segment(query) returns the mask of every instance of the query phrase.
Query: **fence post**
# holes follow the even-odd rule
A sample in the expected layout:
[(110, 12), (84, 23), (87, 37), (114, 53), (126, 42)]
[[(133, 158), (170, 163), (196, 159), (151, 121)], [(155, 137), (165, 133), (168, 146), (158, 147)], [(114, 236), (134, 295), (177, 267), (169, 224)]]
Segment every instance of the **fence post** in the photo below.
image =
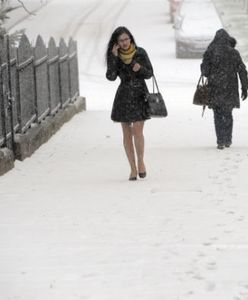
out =
[(34, 61), (33, 50), (26, 35), (24, 34), (21, 39), (18, 49), (17, 56), (18, 60), (19, 82), (20, 99), (21, 107), (21, 121), (22, 125), (21, 128), (21, 132), (24, 133), (31, 125), (37, 118), (36, 110), (37, 106), (35, 95), (34, 67), (33, 63)]
[(7, 63), (8, 81), (7, 93), (8, 105), (8, 110), (10, 117), (11, 135), (11, 139), (12, 149), (15, 155), (15, 149), (14, 134), (15, 134), (14, 130), (14, 126), (13, 109), (13, 100), (12, 93), (11, 76), (11, 72), (10, 53), (10, 46), (9, 35), (6, 35), (7, 56)]
[(48, 64), (47, 66), (48, 56), (47, 49), (41, 36), (39, 35), (37, 38), (35, 47), (34, 48), (34, 60), (35, 58), (34, 65), (35, 84), (36, 88), (37, 116), (39, 122), (43, 119), (48, 115), (50, 110), (49, 99), (48, 75)]
[(77, 97), (79, 94), (79, 77), (78, 64), (77, 47), (77, 43), (71, 38), (70, 37), (69, 44), (69, 67), (70, 77), (71, 97), (72, 101), (75, 101)]
[(6, 118), (5, 107), (4, 102), (3, 87), (2, 70), (2, 57), (0, 57), (0, 108), (1, 116), (0, 133), (0, 146), (2, 146), (6, 147), (7, 145), (7, 134), (5, 118)]
[(60, 70), (60, 86), (61, 98), (62, 106), (63, 108), (67, 106), (71, 99), (70, 96), (70, 83), (69, 70), (68, 59), (69, 55), (68, 52), (68, 48), (63, 38), (61, 39), (60, 40), (59, 47), (60, 63), (60, 67), (59, 72)]
[(50, 113), (53, 115), (58, 111), (61, 106), (60, 95), (60, 88), (59, 83), (60, 85), (59, 78), (59, 58), (58, 49), (55, 42), (54, 38), (50, 38), (48, 48), (48, 59), (49, 85), (50, 97), (51, 109)]

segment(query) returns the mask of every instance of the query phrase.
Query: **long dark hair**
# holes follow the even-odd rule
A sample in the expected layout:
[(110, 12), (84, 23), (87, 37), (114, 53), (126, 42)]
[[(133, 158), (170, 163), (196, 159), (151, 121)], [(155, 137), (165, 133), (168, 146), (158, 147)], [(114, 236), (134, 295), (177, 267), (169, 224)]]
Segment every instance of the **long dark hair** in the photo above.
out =
[(133, 36), (129, 30), (125, 27), (123, 26), (119, 26), (121, 27), (116, 28), (114, 32), (112, 34), (107, 46), (107, 49), (105, 57), (107, 63), (108, 58), (112, 51), (114, 44), (116, 44), (118, 41), (119, 36), (125, 33), (130, 37), (131, 43), (133, 43), (136, 47), (136, 44)]

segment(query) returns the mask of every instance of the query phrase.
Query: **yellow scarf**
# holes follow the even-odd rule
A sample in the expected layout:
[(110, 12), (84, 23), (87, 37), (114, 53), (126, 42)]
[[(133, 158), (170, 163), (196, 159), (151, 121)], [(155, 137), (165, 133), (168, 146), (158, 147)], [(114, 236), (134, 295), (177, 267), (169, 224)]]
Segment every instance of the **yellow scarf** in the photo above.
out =
[(127, 50), (119, 49), (119, 56), (122, 61), (126, 64), (130, 64), (135, 53), (136, 53), (136, 49), (134, 44), (132, 43), (131, 42), (129, 49)]

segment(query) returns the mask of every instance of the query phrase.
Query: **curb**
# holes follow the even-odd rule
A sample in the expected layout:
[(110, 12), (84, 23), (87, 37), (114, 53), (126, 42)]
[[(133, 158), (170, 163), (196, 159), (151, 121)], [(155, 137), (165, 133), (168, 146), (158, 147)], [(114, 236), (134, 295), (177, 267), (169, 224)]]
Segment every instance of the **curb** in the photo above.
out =
[(0, 176), (1, 176), (9, 171), (13, 168), (14, 168), (14, 156), (12, 151), (7, 148), (1, 148), (0, 151)]

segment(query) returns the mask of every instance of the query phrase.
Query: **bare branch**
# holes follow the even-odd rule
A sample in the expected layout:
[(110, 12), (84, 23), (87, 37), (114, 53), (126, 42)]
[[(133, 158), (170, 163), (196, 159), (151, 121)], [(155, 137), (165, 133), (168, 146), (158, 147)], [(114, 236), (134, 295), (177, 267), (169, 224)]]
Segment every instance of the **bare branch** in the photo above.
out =
[(36, 15), (28, 10), (23, 2), (24, 1), (18, 0), (17, 0), (28, 14), (32, 15)]

